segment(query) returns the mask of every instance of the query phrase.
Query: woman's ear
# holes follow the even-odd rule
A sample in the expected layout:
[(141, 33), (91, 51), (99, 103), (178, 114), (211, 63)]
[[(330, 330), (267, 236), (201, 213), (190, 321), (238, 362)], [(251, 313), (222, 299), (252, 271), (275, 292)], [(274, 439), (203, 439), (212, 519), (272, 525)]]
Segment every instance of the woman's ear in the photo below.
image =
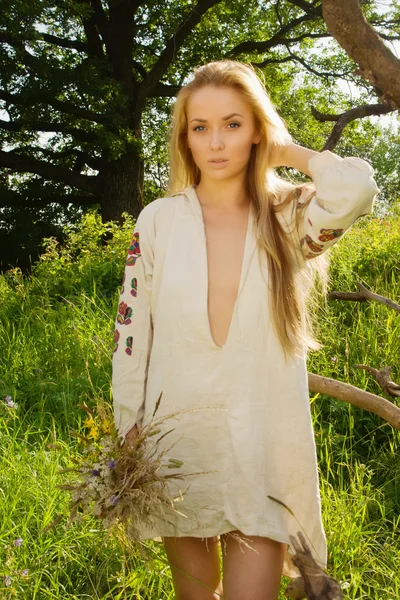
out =
[(257, 134), (256, 134), (253, 140), (253, 144), (257, 144), (260, 143), (261, 139), (261, 134), (259, 133)]

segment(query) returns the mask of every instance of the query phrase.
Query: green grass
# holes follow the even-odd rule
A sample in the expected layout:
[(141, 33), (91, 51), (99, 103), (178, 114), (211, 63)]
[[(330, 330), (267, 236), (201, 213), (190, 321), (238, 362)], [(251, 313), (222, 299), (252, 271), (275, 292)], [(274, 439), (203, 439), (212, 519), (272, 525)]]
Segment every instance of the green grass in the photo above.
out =
[[(69, 456), (79, 453), (79, 445), (69, 429), (80, 430), (85, 415), (75, 406), (84, 399), (89, 404), (99, 398), (110, 401), (112, 337), (124, 259), (133, 224), (129, 218), (124, 227), (104, 226), (93, 212), (88, 214), (77, 231), (71, 231), (63, 249), (48, 239), (45, 253), (28, 278), (15, 269), (0, 276), (0, 547), (0, 598), (36, 599), (173, 599), (171, 576), (161, 544), (145, 541), (146, 554), (125, 545), (121, 535), (106, 536), (97, 522), (90, 517), (68, 526), (65, 521), (43, 535), (42, 531), (59, 512), (67, 509), (68, 495), (55, 487), (60, 480), (57, 470), (68, 465)], [(400, 433), (374, 415), (322, 395), (310, 395), (319, 461), (323, 514), (329, 549), (329, 572), (342, 583), (346, 599), (394, 600), (400, 598)], [(355, 384), (374, 393), (382, 394), (371, 374), (353, 368), (359, 362), (379, 368), (392, 364), (394, 381), (400, 381), (400, 315), (374, 303), (361, 304), (330, 301), (319, 311), (317, 333), (325, 347), (310, 355), (308, 370)], [(400, 302), (400, 206), (396, 206), (391, 216), (382, 220), (367, 218), (360, 220), (332, 251), (331, 289), (355, 291), (358, 278), (376, 292)], [(110, 228), (115, 236), (108, 245), (102, 245), (102, 235)], [(19, 408), (10, 410), (2, 399), (9, 395)], [(58, 442), (59, 449), (50, 449), (47, 444)], [(23, 540), (20, 546), (13, 544), (19, 537)]]

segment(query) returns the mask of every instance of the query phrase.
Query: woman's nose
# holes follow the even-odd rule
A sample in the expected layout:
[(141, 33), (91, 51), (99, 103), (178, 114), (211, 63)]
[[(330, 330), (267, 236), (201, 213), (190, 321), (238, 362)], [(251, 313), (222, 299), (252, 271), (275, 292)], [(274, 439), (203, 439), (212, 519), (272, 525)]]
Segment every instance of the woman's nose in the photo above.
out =
[(224, 147), (224, 143), (222, 137), (220, 133), (215, 133), (211, 135), (210, 146), (212, 150), (216, 150), (220, 149)]

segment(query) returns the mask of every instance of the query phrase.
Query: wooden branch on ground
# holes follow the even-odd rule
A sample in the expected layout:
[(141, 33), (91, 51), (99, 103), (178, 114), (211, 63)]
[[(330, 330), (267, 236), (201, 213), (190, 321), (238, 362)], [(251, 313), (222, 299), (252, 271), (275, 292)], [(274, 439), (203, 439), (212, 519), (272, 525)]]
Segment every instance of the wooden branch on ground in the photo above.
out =
[(385, 367), (380, 370), (374, 368), (367, 365), (360, 364), (356, 364), (354, 368), (362, 369), (366, 370), (372, 373), (377, 382), (384, 392), (392, 396), (400, 397), (400, 385), (396, 384), (391, 378), (392, 367), (390, 366)]
[(309, 390), (313, 392), (321, 393), (346, 402), (375, 414), (385, 420), (395, 428), (400, 430), (400, 408), (395, 405), (386, 399), (346, 383), (318, 375), (308, 372), (308, 380)]
[(363, 302), (368, 300), (372, 300), (384, 305), (388, 306), (388, 307), (400, 312), (400, 305), (393, 301), (385, 297), (372, 292), (369, 290), (358, 281), (357, 285), (359, 289), (359, 292), (338, 292), (336, 291), (327, 293), (330, 299), (339, 299), (349, 301), (354, 301)]
[(332, 577), (327, 574), (315, 561), (302, 533), (297, 533), (298, 540), (293, 536), (289, 536), (290, 541), (294, 551), (292, 559), (293, 563), (300, 571), (302, 576), (291, 581), (285, 591), (285, 596), (297, 600), (305, 598), (309, 600), (343, 600), (343, 594), (339, 583)]

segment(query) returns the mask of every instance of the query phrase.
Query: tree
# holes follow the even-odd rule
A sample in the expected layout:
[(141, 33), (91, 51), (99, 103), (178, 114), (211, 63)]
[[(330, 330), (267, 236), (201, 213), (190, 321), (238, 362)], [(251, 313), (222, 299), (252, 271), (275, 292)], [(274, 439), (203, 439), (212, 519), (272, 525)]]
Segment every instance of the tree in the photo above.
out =
[[(344, 53), (338, 51), (315, 54), (316, 44), (330, 37), (323, 20), (321, 1), (308, 2), (301, 0), (249, 1), (245, 6), (237, 0), (227, 3), (222, 0), (143, 1), (139, 0), (44, 0), (34, 3), (18, 0), (6, 0), (3, 10), (3, 22), (0, 32), (0, 100), (8, 118), (0, 120), (0, 165), (4, 168), (2, 208), (18, 205), (35, 209), (49, 205), (84, 207), (100, 204), (103, 220), (120, 219), (123, 210), (137, 216), (143, 204), (145, 144), (161, 148), (167, 126), (167, 114), (171, 101), (195, 65), (226, 57), (249, 61), (267, 72), (271, 95), (275, 81), (282, 80), (282, 74), (293, 84), (300, 66), (316, 82), (331, 88), (335, 79), (344, 78), (364, 87), (366, 99), (377, 92), (354, 72), (354, 64)], [(396, 11), (384, 18), (375, 10), (375, 1), (362, 2), (365, 15), (386, 39), (398, 39)], [(149, 170), (166, 171), (166, 156)], [(160, 121), (159, 130), (154, 132), (154, 122)], [(144, 140), (143, 128), (149, 133)]]

